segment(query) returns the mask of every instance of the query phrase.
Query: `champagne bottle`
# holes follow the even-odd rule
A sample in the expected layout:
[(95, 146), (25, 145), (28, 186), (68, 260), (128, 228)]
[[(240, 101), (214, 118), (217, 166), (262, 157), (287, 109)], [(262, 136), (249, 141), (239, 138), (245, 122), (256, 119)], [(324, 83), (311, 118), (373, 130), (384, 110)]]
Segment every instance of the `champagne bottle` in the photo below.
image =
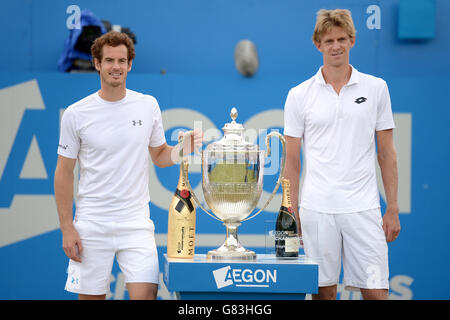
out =
[(196, 209), (181, 170), (181, 166), (184, 166), (186, 173), (189, 165), (185, 162), (180, 163), (180, 172), (178, 184), (174, 195), (169, 207), (168, 222), (167, 256), (171, 258), (193, 258), (195, 251), (195, 235)]
[(282, 179), (282, 186), (283, 192), (282, 203), (276, 220), (275, 241), (275, 249), (277, 257), (297, 257), (299, 249), (299, 241), (297, 224), (291, 202), (290, 195), (290, 182), (286, 179)]

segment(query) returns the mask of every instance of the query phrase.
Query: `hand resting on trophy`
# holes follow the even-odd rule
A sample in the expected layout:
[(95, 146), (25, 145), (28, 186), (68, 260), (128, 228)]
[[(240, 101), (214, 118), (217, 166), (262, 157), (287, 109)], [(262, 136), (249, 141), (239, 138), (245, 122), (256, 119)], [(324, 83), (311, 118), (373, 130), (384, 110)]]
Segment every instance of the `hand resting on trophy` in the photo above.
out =
[(179, 163), (182, 158), (190, 154), (195, 151), (197, 154), (201, 154), (199, 150), (203, 143), (203, 133), (201, 129), (197, 128), (193, 130), (185, 132), (180, 131), (178, 134), (178, 139), (179, 143), (172, 151), (171, 158), (174, 163)]

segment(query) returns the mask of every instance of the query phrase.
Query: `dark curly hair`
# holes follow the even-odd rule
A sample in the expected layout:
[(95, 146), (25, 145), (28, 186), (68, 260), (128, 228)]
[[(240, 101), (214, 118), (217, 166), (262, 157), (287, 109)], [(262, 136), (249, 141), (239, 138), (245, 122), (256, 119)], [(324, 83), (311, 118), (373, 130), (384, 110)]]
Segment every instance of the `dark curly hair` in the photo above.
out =
[(104, 45), (113, 46), (111, 47), (116, 47), (123, 44), (127, 47), (128, 55), (128, 64), (134, 59), (135, 55), (135, 51), (133, 42), (131, 38), (126, 34), (121, 32), (111, 31), (96, 39), (91, 46), (92, 61), (94, 64), (96, 58), (100, 63), (102, 60), (102, 49)]

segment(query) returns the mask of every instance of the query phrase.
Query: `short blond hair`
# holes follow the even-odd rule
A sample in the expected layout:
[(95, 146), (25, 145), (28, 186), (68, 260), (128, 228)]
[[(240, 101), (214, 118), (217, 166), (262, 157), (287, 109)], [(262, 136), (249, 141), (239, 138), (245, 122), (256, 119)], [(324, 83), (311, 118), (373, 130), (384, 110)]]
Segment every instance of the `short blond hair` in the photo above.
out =
[(340, 27), (344, 29), (351, 38), (355, 37), (356, 32), (350, 11), (346, 9), (342, 9), (328, 10), (322, 9), (317, 12), (317, 16), (316, 23), (313, 35), (313, 42), (320, 42), (322, 36), (326, 33), (331, 30), (332, 27)]

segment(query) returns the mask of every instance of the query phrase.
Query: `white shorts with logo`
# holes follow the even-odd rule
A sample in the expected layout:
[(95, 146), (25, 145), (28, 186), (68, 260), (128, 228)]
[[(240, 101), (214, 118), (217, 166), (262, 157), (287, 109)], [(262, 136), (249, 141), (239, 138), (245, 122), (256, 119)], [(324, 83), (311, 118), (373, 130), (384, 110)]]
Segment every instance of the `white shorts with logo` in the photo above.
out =
[(110, 222), (87, 220), (75, 220), (74, 225), (80, 236), (83, 252), (80, 263), (70, 260), (68, 268), (68, 275), (65, 290), (75, 293), (93, 295), (102, 295), (109, 293), (111, 273), (115, 256), (120, 268), (124, 275), (126, 283), (138, 282), (159, 283), (159, 268), (158, 257), (154, 233), (154, 224), (148, 217), (142, 217), (133, 220)]
[(321, 213), (300, 207), (300, 217), (304, 249), (307, 256), (318, 260), (319, 268), (319, 287), (338, 285), (342, 262), (344, 273), (343, 283), (347, 289), (356, 290), (361, 288), (370, 289), (389, 289), (388, 251), (386, 239), (382, 226), (382, 216), (379, 208), (354, 213), (342, 214), (333, 214)]

